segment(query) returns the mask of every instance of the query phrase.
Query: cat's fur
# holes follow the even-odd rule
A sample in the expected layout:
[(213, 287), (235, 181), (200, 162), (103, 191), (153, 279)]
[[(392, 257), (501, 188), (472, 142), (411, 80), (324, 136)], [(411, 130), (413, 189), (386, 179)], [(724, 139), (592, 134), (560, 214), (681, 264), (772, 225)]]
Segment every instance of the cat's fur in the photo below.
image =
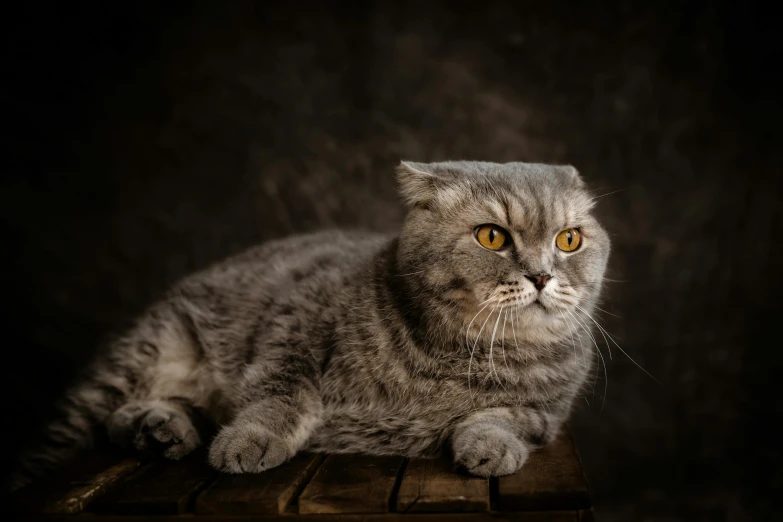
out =
[[(403, 455), (432, 455), (450, 443), (457, 464), (478, 475), (503, 475), (519, 470), (531, 450), (553, 440), (594, 362), (585, 316), (598, 297), (609, 252), (609, 238), (590, 213), (593, 202), (574, 168), (520, 163), (449, 162), (429, 164), (402, 163), (397, 170), (401, 192), (410, 210), (398, 237), (332, 231), (274, 241), (252, 249), (182, 281), (138, 320), (137, 325), (95, 362), (84, 381), (69, 392), (63, 402), (63, 416), (48, 429), (48, 446), (24, 458), (27, 471), (42, 469), (89, 442), (96, 427), (105, 426), (112, 441), (127, 447), (160, 451), (168, 458), (179, 459), (201, 444), (209, 444), (209, 462), (218, 469), (232, 473), (258, 472), (277, 466), (301, 450)], [(512, 247), (494, 252), (479, 246), (473, 229), (485, 223), (498, 224), (511, 234)], [(584, 242), (576, 252), (565, 253), (555, 248), (556, 233), (568, 227), (580, 228)], [(222, 427), (211, 442), (196, 427), (197, 412), (202, 412)], [(551, 274), (552, 278), (540, 293), (525, 275)]]

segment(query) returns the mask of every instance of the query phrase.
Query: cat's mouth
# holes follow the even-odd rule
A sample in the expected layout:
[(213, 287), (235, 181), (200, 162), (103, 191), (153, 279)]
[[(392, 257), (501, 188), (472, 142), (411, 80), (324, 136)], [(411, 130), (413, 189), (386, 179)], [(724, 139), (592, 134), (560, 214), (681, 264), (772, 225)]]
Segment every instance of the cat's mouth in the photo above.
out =
[(541, 309), (546, 312), (548, 312), (548, 308), (540, 301), (540, 298), (537, 298), (536, 300), (531, 303), (531, 306), (537, 307)]

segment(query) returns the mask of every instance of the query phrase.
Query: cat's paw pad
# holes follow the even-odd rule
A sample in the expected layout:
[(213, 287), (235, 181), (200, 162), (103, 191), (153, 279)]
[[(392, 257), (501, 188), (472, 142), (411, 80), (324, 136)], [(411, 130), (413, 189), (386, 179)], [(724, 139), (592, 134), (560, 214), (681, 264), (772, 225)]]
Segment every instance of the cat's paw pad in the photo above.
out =
[(191, 452), (201, 444), (201, 438), (186, 411), (177, 405), (158, 401), (146, 403), (133, 403), (126, 405), (114, 412), (107, 422), (109, 437), (115, 443), (127, 448), (132, 447), (141, 453), (152, 454), (161, 454), (167, 458), (178, 460)]
[(511, 474), (519, 470), (526, 460), (529, 452), (525, 444), (516, 436), (500, 427), (489, 425), (466, 429), (453, 440), (454, 461), (457, 466), (464, 469), (471, 474), (484, 477), (506, 475)]
[(142, 452), (150, 452), (161, 453), (164, 457), (175, 460), (180, 459), (191, 452), (200, 445), (200, 438), (196, 429), (186, 414), (175, 410), (152, 409), (143, 418), (134, 442), (136, 449)]
[(209, 451), (209, 461), (212, 466), (219, 470), (230, 473), (257, 473), (277, 466), (286, 461), (289, 457), (288, 447), (283, 440), (257, 425), (245, 425), (241, 426), (228, 426), (223, 428), (214, 439)]

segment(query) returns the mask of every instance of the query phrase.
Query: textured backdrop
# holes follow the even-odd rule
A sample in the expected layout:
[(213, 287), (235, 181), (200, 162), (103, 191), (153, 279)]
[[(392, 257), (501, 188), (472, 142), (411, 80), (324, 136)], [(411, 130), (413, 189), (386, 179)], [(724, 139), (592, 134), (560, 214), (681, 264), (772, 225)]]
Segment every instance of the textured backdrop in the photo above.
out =
[(779, 120), (779, 40), (773, 40), (771, 16), (747, 4), (672, 3), (642, 10), (631, 3), (600, 4), (484, 3), (472, 9), (425, 2), (286, 4), (210, 7), (187, 3), (87, 6), (36, 4), (5, 16), (2, 100), (6, 131), (0, 212), (5, 240), (2, 385), (8, 414), (3, 423), (10, 444), (5, 461), (49, 414), (48, 405), (106, 335), (118, 330), (178, 277), (255, 243), (287, 234), (334, 226), (394, 231), (403, 217), (391, 170), (400, 159), (569, 162), (602, 194), (598, 211), (612, 235), (613, 252), (604, 308), (613, 314), (599, 317), (626, 352), (663, 383), (658, 385), (615, 349), (607, 376), (578, 408), (573, 424), (602, 520), (741, 520), (771, 510), (771, 493), (782, 488), (780, 435), (772, 426), (782, 413), (775, 380), (783, 358), (767, 336), (779, 330), (781, 246)]

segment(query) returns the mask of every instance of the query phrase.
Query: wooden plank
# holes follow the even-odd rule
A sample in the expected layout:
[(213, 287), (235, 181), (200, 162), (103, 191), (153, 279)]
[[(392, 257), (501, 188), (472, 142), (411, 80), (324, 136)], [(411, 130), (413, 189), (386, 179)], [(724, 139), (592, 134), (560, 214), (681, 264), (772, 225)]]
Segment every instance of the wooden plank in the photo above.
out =
[(453, 463), (449, 454), (436, 459), (413, 459), (407, 464), (399, 489), (396, 508), (398, 512), (465, 512), (489, 510), (490, 503), (489, 480), (482, 478), (458, 474), (453, 471)]
[(569, 430), (564, 429), (552, 444), (536, 452), (532, 453), (521, 470), (513, 475), (498, 478), (498, 488), (497, 509), (501, 511), (544, 510), (550, 509), (569, 510), (589, 509), (591, 504), (586, 481), (584, 477), (580, 459), (577, 453)]
[(141, 463), (138, 459), (126, 458), (112, 451), (93, 451), (78, 456), (69, 464), (39, 482), (35, 482), (14, 495), (12, 509), (18, 513), (76, 514), (82, 511), (91, 502), (103, 494), (114, 485), (138, 469)]
[(195, 513), (202, 514), (249, 515), (282, 514), (293, 498), (301, 489), (323, 459), (322, 455), (300, 454), (288, 462), (276, 468), (257, 474), (223, 475), (198, 496)]
[(218, 473), (207, 465), (205, 452), (201, 450), (179, 461), (160, 460), (150, 464), (126, 481), (115, 488), (92, 506), (90, 510), (100, 513), (123, 514), (180, 514), (186, 511), (191, 502), (206, 483)]
[(449, 513), (405, 514), (392, 513), (380, 514), (364, 514), (302, 515), (259, 515), (246, 518), (239, 518), (220, 515), (176, 516), (178, 515), (150, 516), (135, 516), (88, 514), (76, 518), (63, 516), (59, 517), (37, 515), (19, 520), (43, 522), (82, 520), (92, 522), (175, 522), (185, 520), (196, 522), (211, 522), (251, 520), (255, 522), (269, 521), (310, 522), (471, 522), (578, 522), (578, 515), (576, 511), (540, 511), (534, 512), (500, 513)]
[(299, 514), (351, 513), (383, 513), (388, 511), (391, 498), (399, 471), (404, 461), (403, 457), (384, 457), (360, 455), (330, 455), (324, 461), (319, 469), (299, 497)]

